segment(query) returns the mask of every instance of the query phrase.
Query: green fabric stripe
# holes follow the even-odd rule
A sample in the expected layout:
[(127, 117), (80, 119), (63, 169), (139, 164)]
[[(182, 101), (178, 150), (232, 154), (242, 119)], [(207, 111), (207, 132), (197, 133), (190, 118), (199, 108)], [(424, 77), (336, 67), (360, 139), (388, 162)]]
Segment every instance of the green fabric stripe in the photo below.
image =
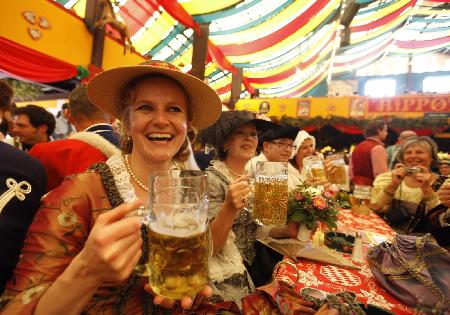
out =
[(245, 30), (256, 26), (274, 16), (278, 14), (283, 10), (294, 2), (294, 0), (288, 0), (288, 1), (280, 5), (280, 6), (268, 13), (249, 23), (233, 28), (225, 30), (210, 32), (210, 35), (214, 36), (215, 35), (224, 35)]
[(242, 2), (230, 8), (228, 8), (215, 12), (206, 14), (198, 15), (194, 15), (193, 17), (196, 22), (201, 23), (209, 23), (213, 21), (214, 20), (227, 17), (232, 15), (237, 14), (260, 3), (263, 0), (254, 0), (240, 6), (237, 6), (242, 3)]
[(178, 24), (176, 25), (175, 25), (173, 30), (171, 31), (167, 37), (162, 40), (154, 47), (148, 52), (145, 54), (148, 55), (154, 56), (158, 53), (165, 47), (170, 43), (170, 41), (174, 39), (177, 35), (181, 33), (186, 29), (183, 25), (179, 24)]
[(431, 23), (445, 23), (450, 22), (450, 18), (435, 18), (429, 19), (431, 18), (424, 18), (418, 17), (412, 16), (414, 17), (410, 17), (409, 20), (410, 22), (414, 22)]
[(368, 8), (361, 8), (358, 12), (357, 16), (360, 15), (366, 14), (366, 13), (374, 11), (377, 11), (384, 8), (389, 6), (395, 3), (398, 0), (391, 0), (393, 1), (386, 2), (377, 6), (375, 6)]

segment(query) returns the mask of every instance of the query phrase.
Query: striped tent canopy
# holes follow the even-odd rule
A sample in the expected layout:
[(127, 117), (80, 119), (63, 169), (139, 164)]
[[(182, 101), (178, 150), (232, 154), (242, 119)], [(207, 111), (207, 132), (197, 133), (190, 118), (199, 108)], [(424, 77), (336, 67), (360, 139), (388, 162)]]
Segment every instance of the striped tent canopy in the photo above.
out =
[[(335, 74), (351, 71), (369, 64), (387, 55), (399, 55), (422, 54), (435, 51), (447, 51), (450, 47), (450, 0), (283, 0), (217, 0), (213, 1), (195, 0), (112, 0), (117, 15), (126, 20), (133, 45), (140, 54), (156, 59), (170, 61), (188, 72), (191, 68), (194, 32), (199, 32), (199, 24), (210, 23), (206, 76), (211, 86), (225, 99), (230, 95), (232, 73), (239, 68), (243, 69), (242, 97), (258, 89), (259, 97), (299, 97), (311, 91), (320, 83)], [(56, 0), (61, 4), (84, 17), (86, 0)]]

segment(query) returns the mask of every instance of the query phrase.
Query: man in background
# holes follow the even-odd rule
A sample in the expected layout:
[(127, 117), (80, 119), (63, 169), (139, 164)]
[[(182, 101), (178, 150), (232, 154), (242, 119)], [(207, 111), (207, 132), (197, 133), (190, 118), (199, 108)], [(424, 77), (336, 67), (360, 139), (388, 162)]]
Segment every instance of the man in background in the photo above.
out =
[(352, 152), (350, 164), (350, 178), (355, 185), (372, 186), (374, 180), (377, 175), (388, 171), (387, 156), (386, 150), (384, 146), (384, 142), (388, 134), (386, 122), (377, 120), (369, 123), (366, 127), (364, 131), (365, 140), (358, 144)]
[(386, 150), (388, 158), (388, 168), (392, 170), (396, 162), (396, 158), (402, 144), (407, 139), (411, 137), (417, 136), (416, 132), (415, 132), (411, 130), (406, 130), (402, 132), (401, 132), (399, 136), (396, 144), (389, 146)]
[(72, 133), (74, 129), (72, 125), (68, 120), (67, 114), (69, 105), (68, 103), (64, 103), (61, 108), (56, 117), (56, 124), (55, 129), (53, 135), (54, 140), (63, 139), (67, 137)]
[(85, 85), (78, 85), (69, 95), (69, 106), (67, 115), (69, 120), (74, 126), (77, 132), (68, 138), (48, 143), (39, 144), (33, 147), (30, 154), (39, 160), (45, 168), (48, 178), (47, 191), (54, 189), (63, 181), (64, 177), (85, 171), (88, 168), (93, 164), (98, 162), (105, 161), (114, 154), (118, 153), (119, 137), (118, 133), (114, 131), (110, 123), (110, 116), (93, 105), (87, 98)]
[(53, 133), (55, 126), (55, 119), (53, 115), (42, 107), (35, 105), (26, 105), (28, 106), (16, 108), (13, 112), (13, 116), (14, 126), (12, 131), (17, 138), (13, 143), (11, 139), (6, 139), (8, 143), (13, 145), (24, 151), (29, 151), (35, 144), (52, 141), (51, 134)]
[[(246, 166), (246, 172), (249, 174), (255, 175), (256, 164), (258, 161), (281, 162), (288, 162), (292, 153), (293, 147), (293, 143), (299, 131), (299, 127), (287, 126), (279, 126), (269, 130), (259, 137), (259, 143), (262, 147), (261, 153), (250, 160)], [(293, 167), (292, 165), (288, 164), (288, 167)]]

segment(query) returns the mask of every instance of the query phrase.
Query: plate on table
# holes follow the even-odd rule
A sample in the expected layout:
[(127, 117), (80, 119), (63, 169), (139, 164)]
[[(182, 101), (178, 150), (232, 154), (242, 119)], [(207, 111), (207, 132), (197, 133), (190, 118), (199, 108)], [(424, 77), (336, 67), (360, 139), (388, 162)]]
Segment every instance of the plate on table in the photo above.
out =
[(326, 232), (325, 235), (324, 240), (324, 244), (328, 247), (337, 251), (347, 253), (352, 253), (355, 237), (351, 235), (339, 232)]

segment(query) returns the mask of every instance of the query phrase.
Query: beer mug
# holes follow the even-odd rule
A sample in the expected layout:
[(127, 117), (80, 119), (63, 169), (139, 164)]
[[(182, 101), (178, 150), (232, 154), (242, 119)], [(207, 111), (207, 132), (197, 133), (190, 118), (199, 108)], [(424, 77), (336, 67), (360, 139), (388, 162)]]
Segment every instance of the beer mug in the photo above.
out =
[(328, 181), (332, 184), (345, 184), (346, 182), (345, 162), (343, 156), (340, 154), (333, 154), (326, 157), (327, 161), (330, 161), (336, 168), (336, 170), (332, 173), (327, 174)]
[(327, 181), (324, 165), (322, 160), (319, 156), (315, 155), (313, 155), (303, 159), (303, 167), (305, 168), (308, 179), (315, 181), (313, 182), (318, 182), (322, 183)]
[(260, 224), (269, 225), (282, 225), (286, 224), (287, 214), (288, 186), (288, 167), (287, 162), (274, 162), (258, 161), (256, 165), (255, 173), (255, 190), (253, 198), (253, 215), (256, 222)]
[(153, 172), (150, 178), (150, 190), (149, 209), (150, 213), (148, 222), (149, 232), (149, 260), (148, 264), (149, 282), (152, 289), (156, 294), (173, 299), (180, 299), (184, 296), (194, 297), (208, 282), (208, 263), (210, 252), (209, 238), (207, 224), (208, 200), (208, 183), (206, 173), (202, 171), (172, 170)]
[(372, 187), (371, 186), (359, 185), (355, 185), (354, 188), (353, 193), (350, 200), (351, 200), (352, 208), (352, 213), (358, 215), (367, 215), (370, 213), (371, 191)]

